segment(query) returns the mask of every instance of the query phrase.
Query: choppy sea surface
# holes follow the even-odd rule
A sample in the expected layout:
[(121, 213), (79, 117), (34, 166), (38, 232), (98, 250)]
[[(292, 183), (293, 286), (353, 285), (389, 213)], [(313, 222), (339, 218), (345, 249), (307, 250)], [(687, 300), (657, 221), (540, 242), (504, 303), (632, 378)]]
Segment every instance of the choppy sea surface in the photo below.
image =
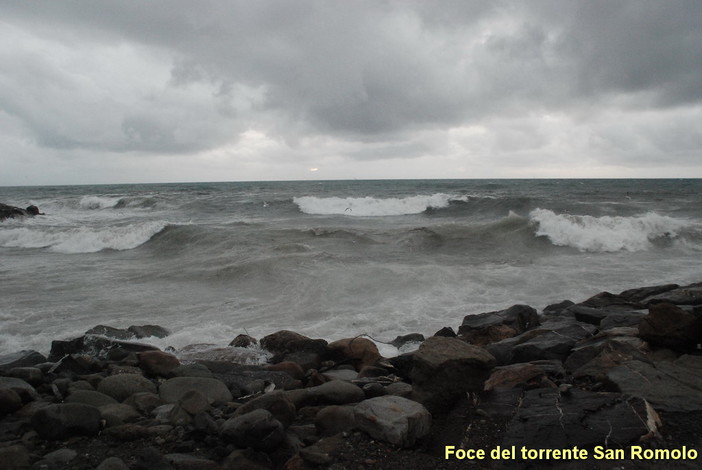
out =
[(0, 354), (28, 348), (48, 353), (51, 340), (78, 336), (96, 324), (125, 328), (133, 324), (160, 324), (174, 333), (154, 343), (162, 347), (206, 343), (224, 346), (243, 331), (258, 337), (284, 328), (330, 340), (365, 333), (385, 342), (400, 334), (419, 332), (428, 336), (444, 326), (458, 327), (465, 315), (506, 308), (520, 302), (539, 308), (566, 299), (580, 301), (601, 291), (618, 292), (627, 288), (671, 282), (702, 282), (702, 180), (678, 179), (674, 180), (423, 180), (212, 183), (37, 187), (0, 187), (0, 202), (23, 207), (36, 204), (46, 215), (0, 221)]

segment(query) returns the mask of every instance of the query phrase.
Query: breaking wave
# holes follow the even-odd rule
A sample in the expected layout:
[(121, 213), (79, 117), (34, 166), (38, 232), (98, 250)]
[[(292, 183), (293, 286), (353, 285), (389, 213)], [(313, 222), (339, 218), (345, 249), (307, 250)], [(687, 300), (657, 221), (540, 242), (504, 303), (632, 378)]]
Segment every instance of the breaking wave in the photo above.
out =
[(129, 250), (144, 244), (168, 225), (166, 221), (148, 221), (148, 222), (98, 228), (84, 227), (71, 228), (25, 227), (14, 228), (0, 232), (0, 246), (7, 247), (30, 248), (47, 248), (52, 251), (62, 253), (92, 253), (107, 249), (118, 250)]
[(628, 251), (632, 252), (647, 250), (652, 246), (652, 241), (666, 239), (670, 240), (678, 237), (683, 229), (691, 227), (691, 223), (683, 220), (661, 215), (651, 212), (635, 217), (608, 216), (596, 217), (584, 215), (557, 214), (550, 210), (544, 209), (535, 209), (530, 214), (530, 221), (538, 227), (534, 235), (547, 237), (555, 246), (566, 246), (576, 248), (583, 252), (605, 252)]
[(321, 198), (311, 196), (297, 197), (292, 200), (303, 213), (314, 215), (342, 215), (362, 217), (406, 215), (419, 214), (427, 210), (447, 207), (454, 201), (465, 201), (467, 196), (454, 196), (441, 193), (430, 195), (420, 195), (401, 198), (380, 198), (368, 197), (356, 198), (350, 197), (346, 198), (334, 197)]

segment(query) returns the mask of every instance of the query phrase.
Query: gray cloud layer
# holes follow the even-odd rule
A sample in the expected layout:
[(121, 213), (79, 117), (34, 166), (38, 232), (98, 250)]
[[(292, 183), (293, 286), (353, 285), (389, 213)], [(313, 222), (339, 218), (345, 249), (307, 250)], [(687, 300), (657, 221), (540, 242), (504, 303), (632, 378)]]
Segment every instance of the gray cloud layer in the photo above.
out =
[(425, 159), (416, 171), (433, 161), (470, 170), (463, 175), (447, 170), (445, 176), (471, 176), (489, 160), (494, 176), (519, 175), (520, 168), (529, 167), (541, 176), (553, 176), (568, 165), (568, 153), (579, 161), (588, 155), (595, 167), (668, 166), (700, 169), (702, 84), (702, 2), (693, 0), (651, 1), (365, 1), (183, 1), (119, 2), (105, 1), (1, 2), (0, 122), (5, 123), (0, 141), (8, 155), (32, 152), (50, 159), (108, 159), (116, 168), (120, 157), (181, 156), (194, 163), (205, 152), (220, 152), (249, 179), (277, 162), (305, 161), (308, 157), (337, 158), (338, 172), (326, 176), (364, 176), (348, 171), (355, 162)]

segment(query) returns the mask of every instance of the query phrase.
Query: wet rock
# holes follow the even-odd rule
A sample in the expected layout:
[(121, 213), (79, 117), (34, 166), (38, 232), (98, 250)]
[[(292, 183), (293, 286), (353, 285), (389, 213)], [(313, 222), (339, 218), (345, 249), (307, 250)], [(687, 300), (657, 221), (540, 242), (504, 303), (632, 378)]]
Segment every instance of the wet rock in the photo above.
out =
[(323, 373), (324, 377), (330, 380), (340, 380), (351, 381), (359, 377), (359, 373), (352, 369), (346, 369), (341, 368), (337, 369), (333, 369), (327, 370)]
[(390, 343), (394, 346), (399, 349), (406, 344), (412, 342), (423, 342), (425, 339), (424, 335), (417, 333), (412, 333), (406, 335), (398, 336)]
[(592, 324), (592, 325), (599, 326), (602, 320), (614, 312), (603, 308), (594, 308), (581, 305), (576, 305), (569, 307), (563, 311), (563, 315), (572, 315), (577, 321)]
[(267, 452), (275, 450), (283, 441), (285, 437), (284, 427), (269, 411), (262, 409), (257, 409), (248, 413), (231, 418), (223, 424), (221, 432), (222, 437), (228, 441), (242, 448), (250, 447), (256, 450)]
[(282, 362), (287, 360), (295, 362), (301, 365), (303, 369), (318, 368), (319, 364), (325, 359), (328, 353), (327, 346), (327, 341), (320, 339), (312, 339), (294, 332), (286, 330), (282, 330), (275, 333), (268, 335), (261, 339), (260, 343), (263, 348), (275, 354), (271, 362)]
[(462, 324), (458, 331), (459, 335), (464, 335), (475, 330), (482, 330), (491, 327), (495, 327), (500, 325), (504, 325), (511, 328), (517, 332), (517, 334), (522, 333), (539, 325), (538, 313), (532, 307), (525, 305), (515, 305), (505, 310), (465, 316)]
[(622, 327), (638, 327), (642, 318), (647, 315), (647, 311), (641, 310), (630, 310), (632, 311), (627, 311), (611, 313), (604, 318), (602, 320), (599, 325), (600, 331)]
[(38, 364), (44, 363), (48, 360), (44, 355), (32, 350), (24, 350), (13, 353), (7, 354), (0, 356), (0, 372), (9, 370), (18, 367), (32, 367)]
[(0, 221), (9, 218), (26, 217), (30, 217), (41, 214), (36, 206), (32, 205), (29, 206), (25, 209), (0, 203)]
[[(510, 358), (509, 362), (513, 363), (555, 359), (560, 360), (565, 359), (577, 342), (585, 338), (592, 336), (596, 329), (593, 325), (583, 323), (570, 319), (560, 318), (547, 321), (537, 329), (511, 339), (515, 341), (511, 347)], [(492, 346), (487, 349), (492, 352)]]
[(518, 332), (513, 328), (506, 325), (491, 325), (480, 329), (465, 330), (459, 336), (472, 345), (483, 346), (516, 336)]
[(322, 408), (315, 417), (314, 423), (319, 435), (324, 436), (329, 436), (346, 431), (351, 431), (355, 426), (355, 422), (354, 407), (350, 406), (339, 406), (333, 405)]
[(365, 366), (360, 370), (358, 374), (358, 378), (366, 378), (381, 377), (390, 375), (390, 371), (384, 367), (370, 366)]
[(271, 364), (264, 367), (269, 371), (284, 372), (290, 375), (293, 379), (300, 380), (304, 380), (305, 376), (305, 372), (300, 365), (294, 362), (290, 361), (286, 361), (275, 364)]
[(569, 300), (565, 300), (558, 303), (550, 304), (544, 308), (543, 313), (547, 315), (559, 315), (563, 311), (575, 303)]
[(170, 331), (167, 329), (157, 325), (133, 325), (126, 329), (139, 339), (151, 337), (164, 338), (170, 335)]
[(655, 409), (672, 412), (686, 412), (702, 410), (702, 356), (685, 355), (673, 362), (664, 361), (653, 364), (641, 361), (629, 361), (608, 371), (607, 378), (610, 386), (617, 391), (647, 400)]
[(576, 305), (596, 309), (625, 310), (638, 309), (642, 308), (642, 305), (632, 301), (628, 298), (607, 292), (601, 292)]
[(100, 335), (87, 334), (81, 337), (70, 340), (52, 341), (50, 354), (48, 360), (54, 362), (58, 361), (66, 355), (72, 355), (76, 354), (102, 358), (106, 358), (112, 354), (117, 353), (123, 357), (132, 352), (139, 352), (159, 349), (150, 345), (121, 340), (110, 338)]
[[(215, 378), (224, 383), (235, 396), (243, 396), (258, 392), (268, 384), (274, 384), (276, 389), (281, 389), (294, 388), (295, 379), (285, 372), (268, 370), (262, 366), (242, 365), (219, 361), (201, 361), (212, 373)], [(260, 384), (264, 384), (262, 388)]]
[(381, 357), (376, 345), (370, 339), (359, 337), (341, 339), (328, 344), (330, 359), (340, 362), (346, 362), (354, 365), (357, 371), (366, 366), (375, 364)]
[(259, 344), (257, 339), (245, 334), (238, 334), (229, 344), (229, 346), (236, 347), (247, 348), (254, 345)]
[(640, 337), (654, 345), (660, 347), (664, 347), (680, 351), (687, 351), (694, 350), (702, 341), (702, 312), (698, 313), (687, 311), (669, 303), (656, 303), (649, 308), (649, 314), (642, 318), (639, 327)]
[(97, 391), (110, 396), (119, 402), (123, 401), (133, 394), (143, 392), (147, 392), (156, 393), (156, 387), (151, 381), (140, 375), (134, 374), (120, 374), (106, 377), (100, 383), (97, 388)]
[(356, 426), (361, 430), (367, 433), (372, 437), (396, 445), (404, 447), (411, 447), (415, 442), (428, 434), (431, 426), (431, 414), (419, 403), (403, 398), (395, 396), (384, 396), (363, 401), (354, 407)]
[(96, 470), (129, 470), (129, 467), (125, 464), (123, 460), (117, 457), (108, 457), (99, 464)]
[(496, 367), (492, 372), (489, 378), (485, 381), (484, 390), (490, 391), (496, 388), (521, 388), (525, 389), (538, 388), (544, 385), (545, 373), (541, 368), (529, 363), (522, 363), (505, 366)]
[(235, 411), (234, 416), (239, 416), (248, 413), (257, 409), (264, 409), (268, 411), (286, 428), (295, 420), (296, 414), (296, 408), (292, 401), (286, 396), (284, 392), (272, 392), (256, 398), (244, 404)]
[(457, 335), (453, 328), (449, 327), (443, 327), (435, 333), (434, 334), (433, 336), (448, 337), (456, 337)]
[(577, 344), (564, 362), (565, 368), (572, 372), (575, 378), (588, 378), (595, 382), (604, 380), (608, 370), (630, 360), (640, 360), (648, 362), (642, 350), (646, 345), (640, 339), (632, 336), (599, 335), (592, 338), (584, 340)]
[(644, 401), (639, 399), (628, 399), (616, 393), (598, 393), (572, 389), (568, 395), (561, 395), (557, 389), (537, 389), (524, 392), (515, 414), (507, 425), (502, 446), (524, 446), (531, 448), (563, 449), (575, 446), (582, 448), (591, 448), (596, 445), (620, 448), (638, 442), (640, 438), (651, 431), (646, 425), (647, 408)]
[(35, 367), (16, 367), (9, 370), (6, 375), (12, 377), (18, 378), (23, 380), (35, 387), (40, 385), (43, 383), (44, 375), (40, 369)]
[(125, 442), (140, 440), (150, 437), (152, 434), (149, 427), (137, 424), (120, 424), (106, 428), (103, 432), (103, 434), (115, 440)]
[(410, 384), (403, 382), (396, 382), (385, 387), (385, 393), (388, 395), (401, 396), (399, 397), (409, 398), (413, 395), (413, 388)]
[(40, 409), (32, 416), (31, 423), (36, 432), (42, 437), (48, 440), (60, 440), (71, 436), (82, 435), (92, 436), (97, 434), (100, 428), (100, 423), (101, 415), (97, 408), (87, 405), (75, 403), (50, 405)]
[(620, 297), (630, 302), (637, 303), (645, 303), (644, 300), (650, 297), (656, 296), (680, 287), (678, 284), (665, 284), (667, 285), (662, 285), (638, 288), (626, 290), (619, 294)]
[(114, 404), (119, 402), (112, 397), (96, 391), (84, 390), (73, 390), (68, 396), (65, 401), (68, 403), (80, 403), (92, 406), (98, 408), (105, 405)]
[(188, 364), (180, 365), (172, 371), (174, 377), (199, 377), (214, 378), (213, 374), (205, 365), (198, 363), (193, 363), (192, 364)]
[(456, 338), (432, 337), (426, 340), (414, 354), (414, 363), (411, 375), (415, 394), (417, 399), (431, 410), (447, 410), (457, 398), (464, 396), (465, 392), (482, 391), (484, 382), (495, 363), (495, 358), (484, 349), (476, 346), (470, 345)]
[(211, 402), (227, 402), (233, 399), (232, 394), (224, 383), (218, 380), (214, 379), (198, 377), (176, 377), (166, 381), (159, 386), (159, 394), (162, 401), (166, 403), (174, 403), (181, 399), (187, 393), (192, 390), (200, 392)]
[(387, 394), (385, 388), (382, 384), (373, 382), (375, 383), (368, 383), (363, 386), (362, 389), (366, 398), (372, 398), (385, 395)]
[(31, 401), (39, 397), (35, 389), (28, 383), (22, 379), (10, 377), (0, 377), (0, 391), (7, 390), (12, 390), (21, 398), (24, 403)]
[(136, 337), (134, 334), (126, 330), (103, 325), (98, 325), (90, 329), (85, 332), (85, 335), (98, 335), (116, 339), (121, 340), (132, 340)]
[(51, 469), (52, 466), (62, 468), (66, 468), (71, 461), (78, 455), (76, 451), (68, 448), (62, 448), (44, 455), (43, 459), (48, 465)]
[(138, 354), (139, 366), (147, 376), (158, 376), (168, 378), (173, 376), (173, 371), (181, 365), (180, 361), (173, 355), (160, 351), (146, 351)]
[(645, 298), (642, 303), (649, 307), (653, 304), (666, 303), (677, 305), (698, 305), (702, 304), (702, 283), (695, 284), (666, 291), (666, 292), (648, 297)]

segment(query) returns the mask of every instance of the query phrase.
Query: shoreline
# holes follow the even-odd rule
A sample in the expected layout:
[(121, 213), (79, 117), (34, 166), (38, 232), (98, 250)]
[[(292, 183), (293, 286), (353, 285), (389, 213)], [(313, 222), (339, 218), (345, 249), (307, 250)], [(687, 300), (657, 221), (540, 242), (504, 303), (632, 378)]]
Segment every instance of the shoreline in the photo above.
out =
[[(426, 338), (419, 334), (399, 336), (391, 343), (398, 348), (418, 342), (418, 349), (388, 359), (381, 356), (375, 343), (362, 335), (331, 342), (283, 330), (258, 339), (240, 334), (225, 348), (164, 351), (138, 340), (169, 335), (167, 329), (153, 325), (132, 326), (126, 330), (98, 325), (79, 338), (53, 341), (48, 357), (31, 350), (0, 356), (0, 458), (14, 469), (42, 468), (103, 469), (338, 469), (463, 468), (469, 461), (477, 468), (522, 468), (535, 462), (556, 468), (597, 468), (615, 464), (622, 468), (697, 468), (702, 442), (702, 282), (685, 286), (674, 284), (629, 289), (618, 294), (603, 292), (577, 304), (570, 301), (549, 305), (540, 312), (526, 305), (468, 316)], [(575, 447), (585, 454), (566, 451)]]

